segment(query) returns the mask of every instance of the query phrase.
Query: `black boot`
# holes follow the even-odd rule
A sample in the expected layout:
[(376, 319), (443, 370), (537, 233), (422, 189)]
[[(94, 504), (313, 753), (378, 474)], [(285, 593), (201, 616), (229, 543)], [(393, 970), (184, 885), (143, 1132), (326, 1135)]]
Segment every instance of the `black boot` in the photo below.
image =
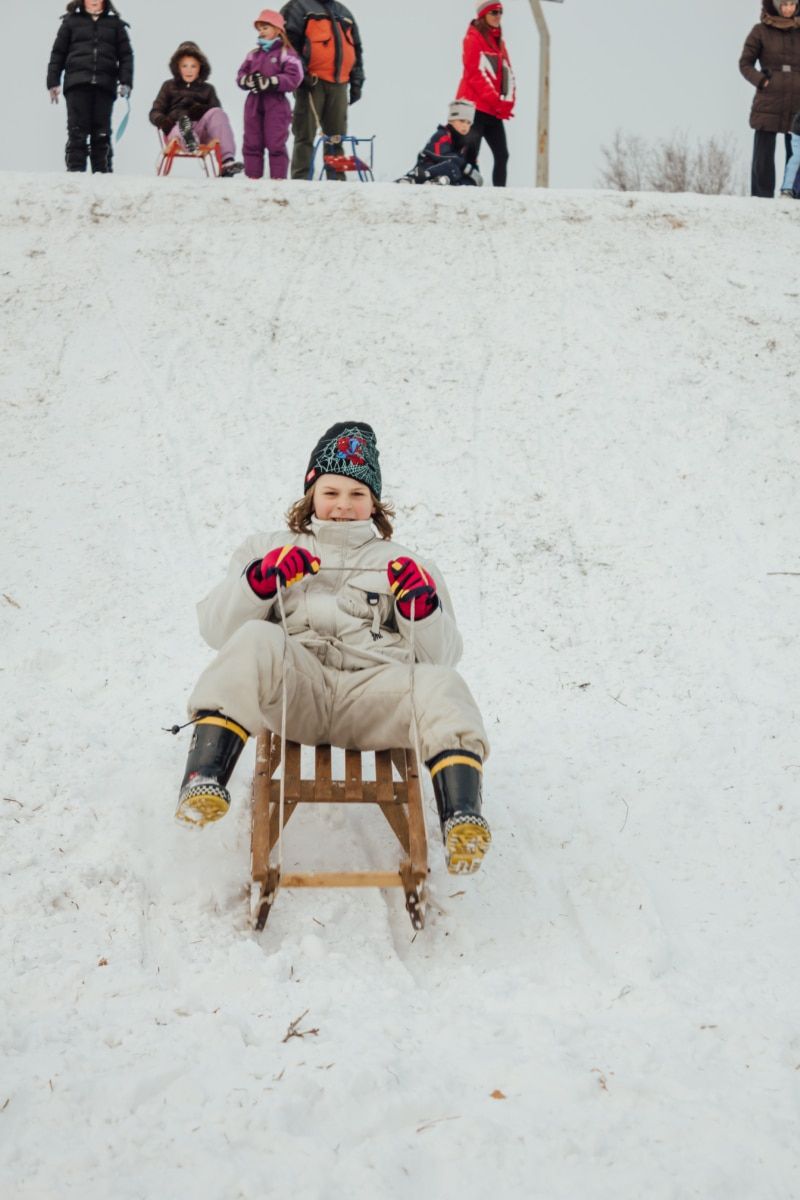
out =
[(231, 799), (226, 786), (250, 734), (236, 722), (217, 712), (202, 712), (197, 715), (175, 818), (186, 825), (202, 827), (223, 817), (228, 811)]
[(181, 115), (178, 122), (185, 146), (187, 150), (191, 155), (197, 152), (199, 145), (193, 126), (192, 122), (188, 115)]
[(479, 756), (462, 749), (441, 752), (426, 764), (430, 770), (442, 829), (448, 872), (455, 874), (470, 874), (478, 870), (491, 842), (491, 835), (488, 824), (481, 814), (482, 786), (482, 763)]

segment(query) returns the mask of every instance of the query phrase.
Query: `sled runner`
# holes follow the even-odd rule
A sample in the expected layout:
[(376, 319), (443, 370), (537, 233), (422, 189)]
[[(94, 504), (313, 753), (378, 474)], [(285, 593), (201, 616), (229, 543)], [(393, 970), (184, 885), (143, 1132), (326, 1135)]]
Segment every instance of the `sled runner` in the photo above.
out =
[[(344, 780), (332, 778), (331, 746), (315, 747), (315, 776), (306, 780), (301, 776), (301, 745), (287, 741), (285, 765), (281, 763), (281, 738), (268, 732), (257, 737), (253, 795), (251, 856), (254, 929), (263, 929), (279, 888), (302, 888), (402, 887), (413, 928), (424, 928), (428, 868), (426, 833), (416, 758), (411, 750), (374, 751), (375, 780), (364, 780), (362, 751), (345, 750)], [(315, 872), (283, 872), (281, 867), (280, 786), (279, 770), (284, 778), (283, 824), (284, 828), (300, 803), (377, 804), (395, 834), (404, 853), (397, 867), (392, 870)]]
[[(315, 176), (318, 153), (322, 149), (322, 162), (317, 179), (323, 179), (328, 171), (344, 174), (353, 173), (357, 175), (360, 182), (374, 182), (374, 149), (375, 135), (369, 138), (360, 138), (349, 135), (329, 137), (321, 134), (315, 141), (309, 173), (309, 179), (313, 180)], [(358, 148), (364, 143), (369, 147), (368, 160), (360, 156)], [(350, 153), (345, 152), (349, 147)]]
[(173, 138), (167, 143), (163, 133), (159, 132), (161, 148), (156, 166), (157, 176), (164, 177), (170, 175), (175, 159), (180, 158), (200, 161), (208, 178), (216, 178), (221, 175), (222, 167), (222, 159), (220, 143), (217, 139), (198, 145), (197, 151), (191, 152), (186, 150), (177, 138)]

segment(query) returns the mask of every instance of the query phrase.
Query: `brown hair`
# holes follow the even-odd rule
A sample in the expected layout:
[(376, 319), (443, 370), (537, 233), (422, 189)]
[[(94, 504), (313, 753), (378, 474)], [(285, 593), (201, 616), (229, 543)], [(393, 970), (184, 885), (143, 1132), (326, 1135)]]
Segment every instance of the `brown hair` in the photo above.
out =
[(497, 27), (491, 26), (489, 24), (484, 17), (481, 17), (476, 19), (474, 23), (480, 32), (485, 36), (491, 32), (496, 32), (498, 28), (501, 29), (502, 25)]
[[(286, 515), (288, 527), (293, 533), (312, 533), (311, 518), (314, 514), (313, 494), (316, 485), (312, 485), (304, 497), (291, 506)], [(393, 534), (393, 528), (392, 521), (395, 516), (395, 511), (391, 504), (377, 499), (370, 490), (374, 509), (371, 519), (381, 537), (385, 540), (390, 540)]]

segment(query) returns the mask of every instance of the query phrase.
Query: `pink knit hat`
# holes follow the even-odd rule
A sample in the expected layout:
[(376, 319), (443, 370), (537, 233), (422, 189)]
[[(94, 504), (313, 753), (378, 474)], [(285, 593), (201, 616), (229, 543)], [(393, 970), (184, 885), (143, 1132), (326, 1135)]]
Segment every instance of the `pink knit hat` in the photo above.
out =
[(285, 32), (285, 21), (283, 16), (278, 12), (274, 10), (268, 10), (264, 9), (254, 23), (256, 26), (260, 23), (268, 23)]
[(477, 14), (477, 18), (480, 19), (488, 11), (492, 9), (498, 8), (502, 10), (503, 6), (500, 0), (479, 0), (476, 6)]

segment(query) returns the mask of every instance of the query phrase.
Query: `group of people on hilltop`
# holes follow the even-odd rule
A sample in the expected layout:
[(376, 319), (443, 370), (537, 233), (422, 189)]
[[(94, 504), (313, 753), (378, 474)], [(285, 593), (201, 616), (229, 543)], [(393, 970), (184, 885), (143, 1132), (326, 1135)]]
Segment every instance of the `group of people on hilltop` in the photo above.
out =
[[(263, 178), (266, 155), (271, 179), (286, 179), (290, 169), (287, 147), (290, 127), (294, 137), (291, 178), (309, 179), (317, 130), (334, 143), (347, 134), (349, 107), (360, 99), (365, 80), (362, 44), (355, 17), (340, 0), (288, 0), (280, 10), (264, 9), (254, 22), (258, 43), (246, 56), (236, 75), (237, 85), (246, 92), (241, 163), (237, 161), (234, 130), (212, 83), (210, 60), (194, 41), (182, 41), (169, 61), (170, 77), (162, 86), (150, 110), (150, 120), (168, 142), (174, 140), (191, 153), (212, 139), (219, 142), (224, 178), (244, 171), (250, 179)], [(63, 92), (67, 107), (67, 170), (111, 172), (113, 160), (111, 113), (116, 97), (129, 99), (133, 85), (133, 54), (127, 25), (111, 0), (69, 0), (50, 58), (46, 83), (54, 104)], [(485, 139), (493, 155), (493, 184), (505, 187), (509, 154), (504, 124), (513, 116), (516, 92), (509, 54), (502, 32), (503, 7), (499, 0), (478, 0), (463, 45), (463, 75), (446, 124), (438, 127), (403, 182), (467, 184), (482, 183), (477, 167), (481, 144)], [(345, 178), (332, 167), (325, 168), (329, 178)]]
[(751, 194), (756, 197), (774, 198), (776, 181), (775, 160), (777, 134), (784, 134), (786, 162), (780, 194), (800, 199), (800, 5), (797, 0), (762, 0), (761, 17), (746, 39), (739, 64), (741, 73), (756, 89), (750, 120), (751, 128), (755, 131), (751, 175)]

